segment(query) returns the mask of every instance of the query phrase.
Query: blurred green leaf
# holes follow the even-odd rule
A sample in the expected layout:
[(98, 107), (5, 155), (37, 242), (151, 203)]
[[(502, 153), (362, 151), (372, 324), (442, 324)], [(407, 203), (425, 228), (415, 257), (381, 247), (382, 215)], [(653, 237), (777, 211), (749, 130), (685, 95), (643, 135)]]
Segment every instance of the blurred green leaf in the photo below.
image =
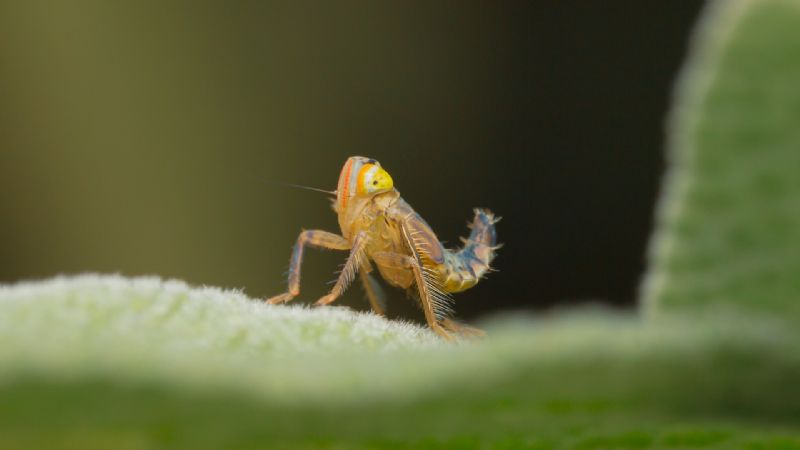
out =
[(666, 195), (661, 204), (659, 230), (654, 236), (651, 271), (646, 284), (645, 300), (652, 311), (696, 311), (702, 308), (725, 308), (800, 318), (800, 136), (800, 2), (785, 0), (715, 2), (695, 37), (694, 50), (679, 82), (669, 128), (670, 169)]
[[(777, 322), (750, 321), (732, 316), (648, 323), (616, 313), (589, 311), (537, 320), (505, 318), (488, 324), (489, 340), (447, 346), (426, 329), (344, 309), (271, 306), (231, 291), (189, 287), (178, 281), (85, 276), (14, 285), (0, 291), (0, 448), (133, 448), (159, 446), (178, 448), (262, 447), (266, 445), (348, 448), (470, 448), (484, 445), (511, 448), (551, 448), (562, 445), (584, 448), (645, 448), (655, 445), (701, 448), (763, 443), (767, 439), (800, 440), (800, 433), (789, 426), (800, 414), (795, 398), (800, 398), (800, 340), (796, 331)], [(750, 419), (769, 420), (774, 424), (768, 427)]]

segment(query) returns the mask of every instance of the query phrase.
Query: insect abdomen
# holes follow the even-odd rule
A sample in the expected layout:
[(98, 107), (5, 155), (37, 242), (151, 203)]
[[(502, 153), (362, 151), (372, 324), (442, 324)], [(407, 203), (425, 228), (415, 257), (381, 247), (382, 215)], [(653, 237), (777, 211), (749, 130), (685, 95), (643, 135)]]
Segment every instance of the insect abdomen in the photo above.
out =
[(470, 236), (466, 239), (462, 239), (464, 247), (457, 251), (446, 251), (444, 267), (445, 283), (445, 289), (449, 292), (457, 292), (465, 290), (477, 284), (484, 274), (491, 269), (490, 265), (495, 256), (495, 251), (498, 247), (496, 243), (497, 238), (494, 224), (499, 220), (487, 209), (475, 209), (475, 216), (469, 226), (472, 230)]

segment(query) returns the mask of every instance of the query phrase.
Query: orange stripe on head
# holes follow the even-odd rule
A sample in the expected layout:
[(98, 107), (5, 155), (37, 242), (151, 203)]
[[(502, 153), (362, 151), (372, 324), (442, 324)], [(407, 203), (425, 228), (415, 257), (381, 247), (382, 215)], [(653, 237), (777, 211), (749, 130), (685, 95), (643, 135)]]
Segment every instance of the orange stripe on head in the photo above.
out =
[(354, 163), (354, 158), (349, 158), (345, 164), (340, 174), (337, 191), (339, 206), (342, 210), (345, 209), (350, 195), (349, 189), (352, 167)]

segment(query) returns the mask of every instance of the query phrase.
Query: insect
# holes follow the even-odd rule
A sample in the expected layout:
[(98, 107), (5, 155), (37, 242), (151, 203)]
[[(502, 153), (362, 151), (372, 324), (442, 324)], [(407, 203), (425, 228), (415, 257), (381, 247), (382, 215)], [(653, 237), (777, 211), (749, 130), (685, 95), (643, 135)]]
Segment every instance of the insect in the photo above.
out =
[(375, 268), (384, 280), (394, 286), (405, 289), (413, 297), (417, 298), (429, 327), (446, 340), (452, 340), (455, 335), (481, 335), (483, 331), (452, 320), (453, 308), (451, 293), (463, 291), (475, 285), (488, 272), (497, 248), (494, 224), (499, 220), (487, 209), (475, 209), (469, 238), (461, 238), (464, 245), (458, 250), (445, 249), (431, 228), (411, 207), (394, 187), (393, 179), (376, 160), (358, 156), (348, 158), (341, 171), (336, 191), (327, 192), (335, 197), (333, 204), (341, 230), (341, 235), (321, 230), (305, 230), (300, 233), (292, 253), (288, 277), (288, 291), (266, 300), (272, 304), (288, 302), (300, 294), (300, 269), (306, 246), (345, 251), (349, 251), (349, 255), (331, 291), (317, 301), (315, 305), (326, 305), (335, 301), (358, 275), (361, 279), (373, 311), (380, 315), (385, 315), (385, 301), (382, 291), (373, 276)]

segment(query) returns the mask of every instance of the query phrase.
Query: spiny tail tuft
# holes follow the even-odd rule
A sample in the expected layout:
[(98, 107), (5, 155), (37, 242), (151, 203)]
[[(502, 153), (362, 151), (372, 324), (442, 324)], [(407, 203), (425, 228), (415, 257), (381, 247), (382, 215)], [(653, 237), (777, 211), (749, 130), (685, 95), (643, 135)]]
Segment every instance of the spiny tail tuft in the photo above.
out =
[(476, 208), (473, 220), (468, 226), (471, 230), (470, 236), (466, 239), (462, 238), (464, 246), (461, 250), (457, 252), (457, 257), (462, 261), (468, 265), (477, 278), (481, 278), (485, 273), (491, 270), (490, 265), (496, 255), (495, 251), (502, 246), (496, 244), (497, 238), (496, 231), (494, 226), (500, 219), (487, 209)]

